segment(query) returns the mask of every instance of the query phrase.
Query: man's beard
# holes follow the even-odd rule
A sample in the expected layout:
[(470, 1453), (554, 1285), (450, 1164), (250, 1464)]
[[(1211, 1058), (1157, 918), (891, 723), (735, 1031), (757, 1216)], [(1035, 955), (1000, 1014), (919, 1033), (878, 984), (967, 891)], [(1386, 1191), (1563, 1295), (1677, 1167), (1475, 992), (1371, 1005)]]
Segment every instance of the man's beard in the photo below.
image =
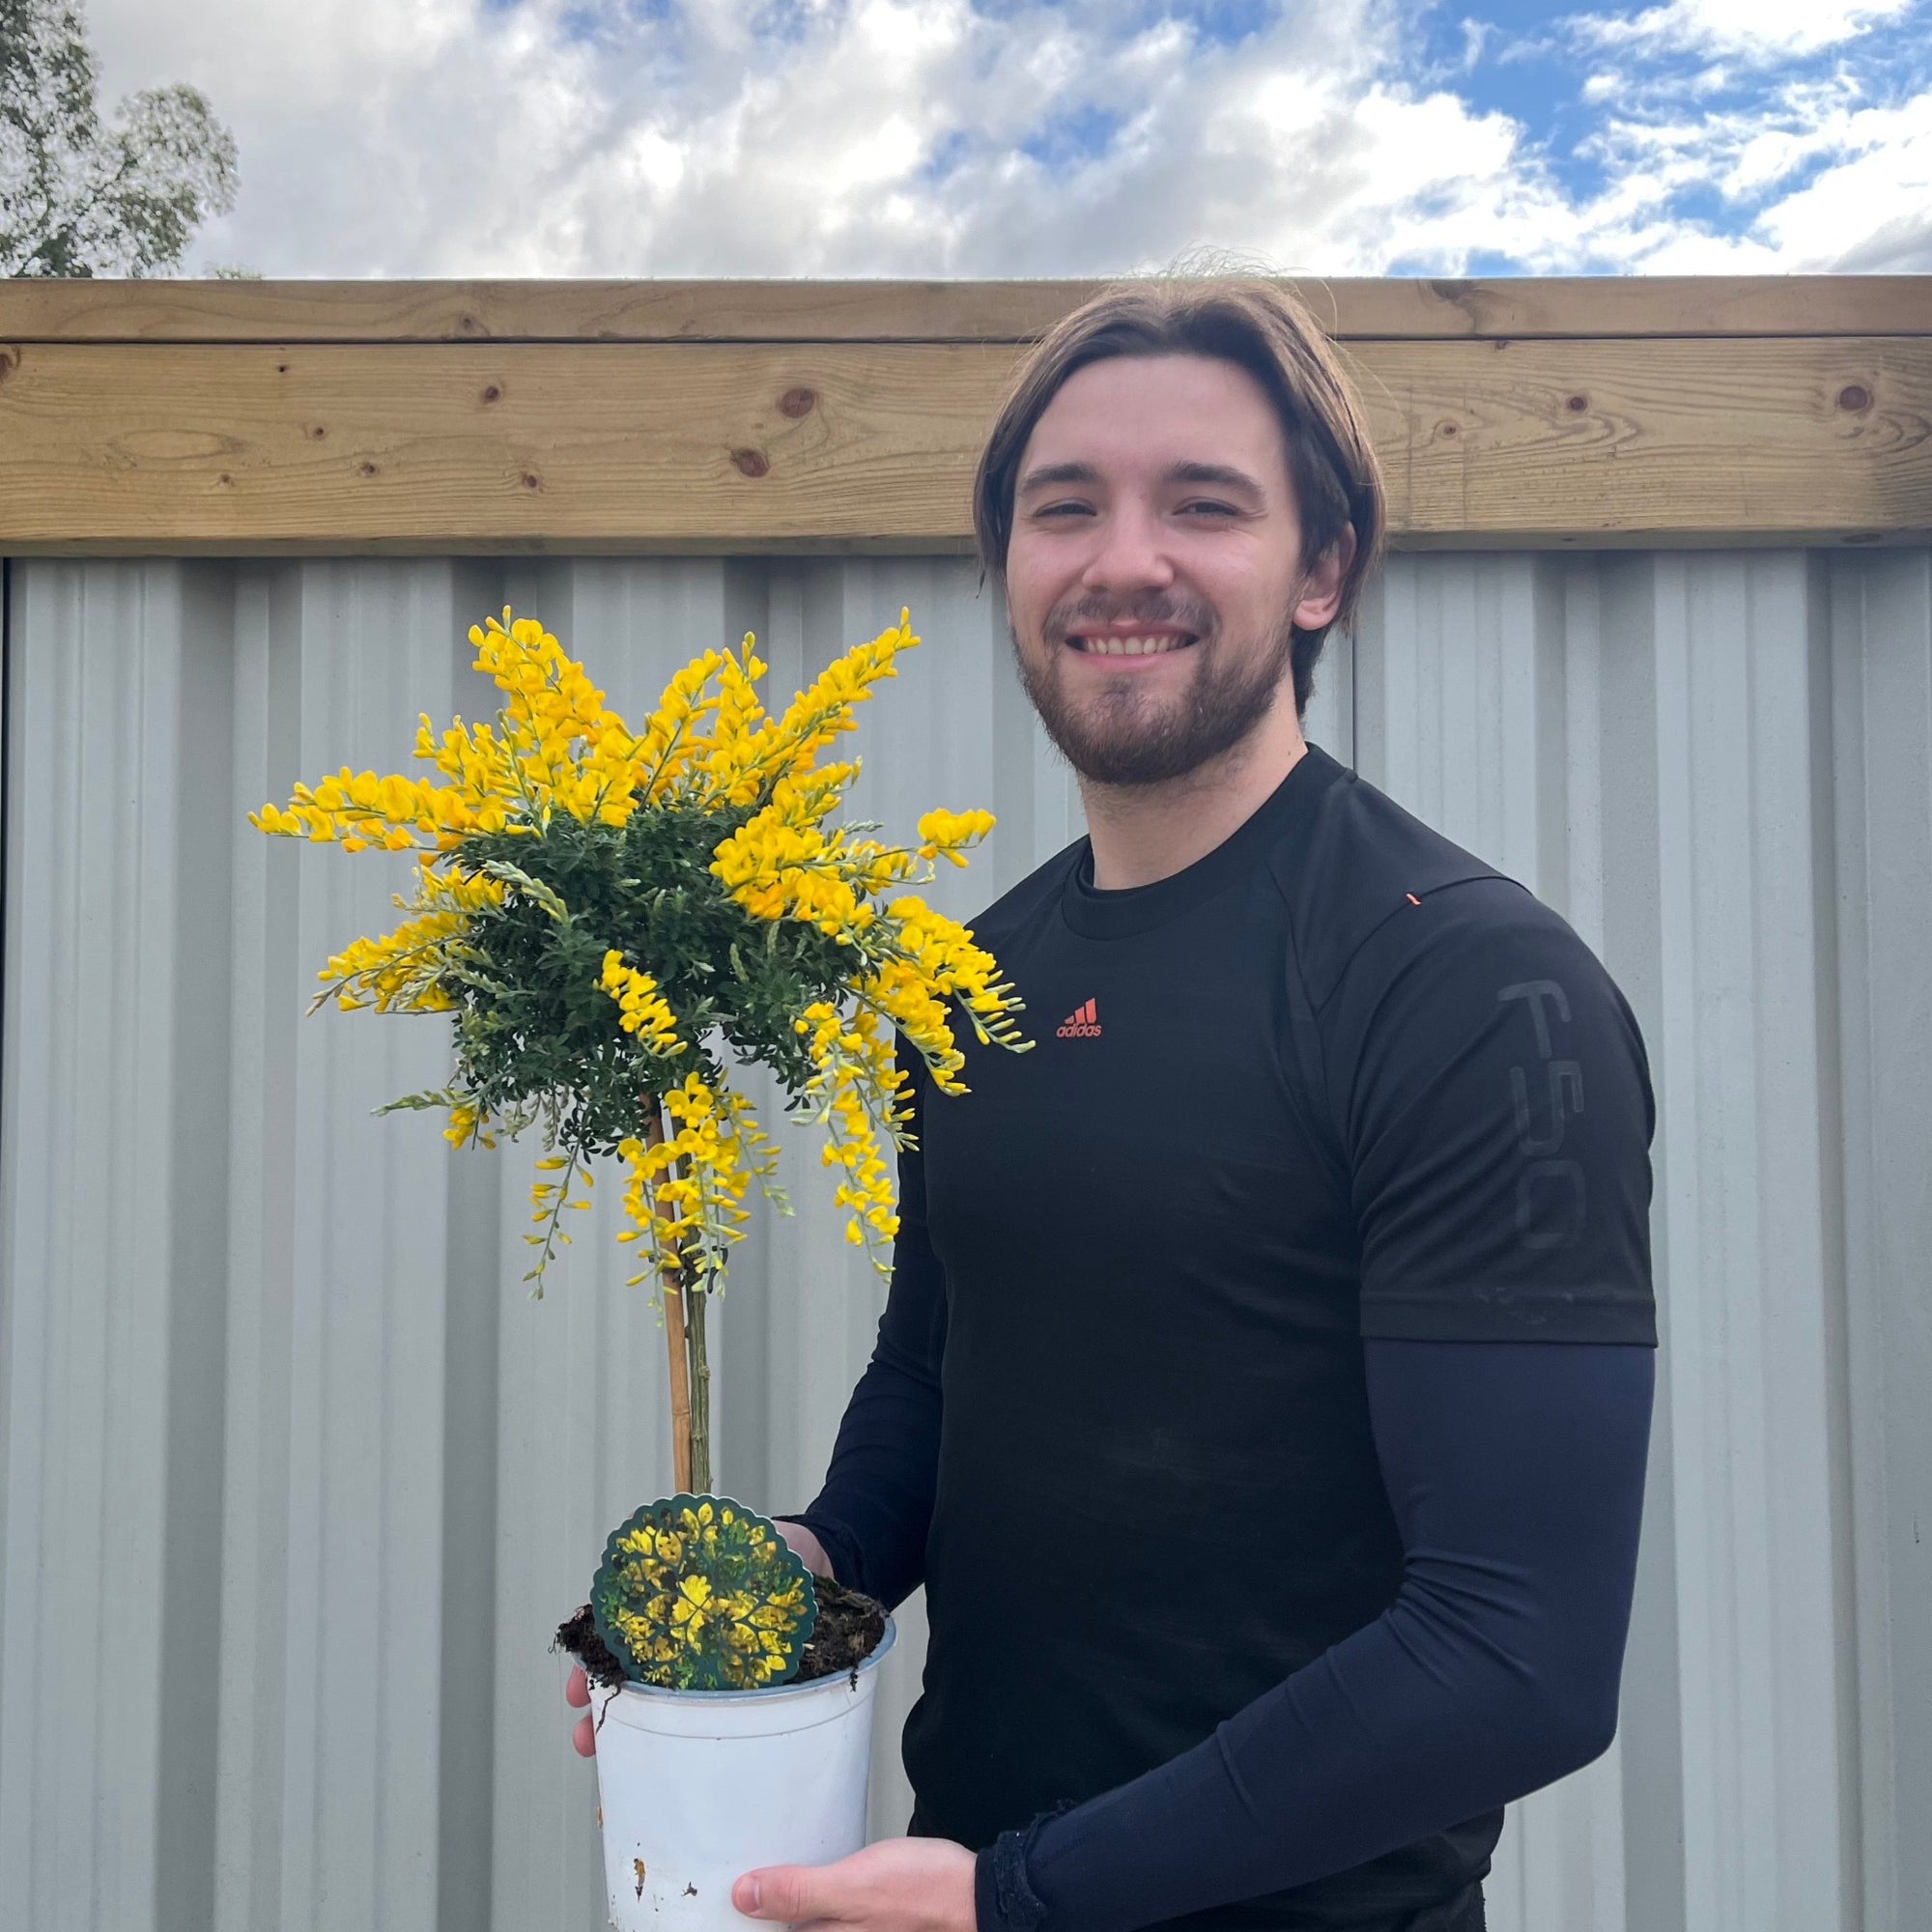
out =
[(1045, 668), (1035, 666), (1011, 637), (1021, 681), (1048, 734), (1078, 774), (1096, 783), (1126, 787), (1152, 786), (1185, 777), (1236, 748), (1255, 730), (1269, 712), (1291, 667), (1294, 631), (1287, 615), (1257, 652), (1222, 665), (1219, 631), (1205, 607), (1198, 610), (1205, 628), (1195, 631), (1192, 610), (1120, 612), (1151, 624), (1173, 623), (1193, 631), (1196, 640), (1183, 649), (1197, 660), (1183, 691), (1154, 703), (1138, 674), (1122, 674), (1113, 689), (1095, 693), (1094, 701), (1077, 708), (1068, 702), (1062, 655), (1067, 627), (1098, 612), (1078, 608), (1049, 616), (1042, 637), (1049, 654)]

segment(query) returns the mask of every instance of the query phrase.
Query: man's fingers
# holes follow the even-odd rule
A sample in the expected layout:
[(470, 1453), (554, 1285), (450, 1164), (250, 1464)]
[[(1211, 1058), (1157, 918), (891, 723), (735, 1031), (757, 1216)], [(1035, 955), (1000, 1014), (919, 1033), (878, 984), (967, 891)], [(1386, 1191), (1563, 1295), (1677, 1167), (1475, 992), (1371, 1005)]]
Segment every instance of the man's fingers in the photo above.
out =
[(819, 1869), (807, 1866), (778, 1866), (744, 1874), (734, 1883), (731, 1903), (744, 1917), (798, 1924), (821, 1916), (836, 1916)]
[[(574, 1708), (586, 1710), (592, 1700), (585, 1671), (578, 1664), (569, 1673), (564, 1693), (567, 1704)], [(586, 1714), (575, 1723), (572, 1734), (573, 1747), (582, 1757), (592, 1757), (595, 1752), (595, 1724), (592, 1717)]]

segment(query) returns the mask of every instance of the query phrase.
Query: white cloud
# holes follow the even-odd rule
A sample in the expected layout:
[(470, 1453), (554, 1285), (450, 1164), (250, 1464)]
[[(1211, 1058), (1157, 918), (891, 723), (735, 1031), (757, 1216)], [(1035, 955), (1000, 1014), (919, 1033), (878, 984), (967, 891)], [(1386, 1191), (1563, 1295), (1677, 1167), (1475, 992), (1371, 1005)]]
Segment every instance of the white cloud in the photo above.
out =
[[(1697, 54), (1699, 74), (1641, 81), (1637, 43), (1598, 35), (1605, 77), (1589, 152), (1604, 180), (1586, 195), (1564, 189), (1533, 128), (1463, 99), (1460, 71), (1412, 78), (1410, 0), (1340, 0), (1326, 9), (1293, 8), (1236, 46), (1208, 38), (1153, 0), (523, 0), (506, 8), (475, 0), (91, 0), (109, 92), (184, 78), (201, 85), (238, 134), (243, 172), (240, 206), (202, 237), (195, 259), (242, 261), (270, 273), (339, 275), (1005, 275), (1105, 273), (1213, 245), (1313, 273), (1451, 272), (1498, 256), (1534, 271), (1822, 267), (1865, 247), (1889, 261), (1922, 244), (1929, 96), (1878, 109), (1843, 78), (1769, 88), (1758, 104), (1711, 109), (1738, 67), (1893, 17), (1909, 0), (1874, 0), (1816, 15), (1783, 0), (1675, 0), (1622, 22)], [(1692, 189), (1737, 207), (1727, 233), (1674, 212)], [(1470, 22), (1463, 32), (1466, 60), (1508, 61), (1511, 43)]]
[(1896, 271), (1932, 269), (1932, 94), (1926, 92), (1895, 108), (1867, 110), (1848, 116), (1837, 135), (1845, 157), (1768, 212), (1759, 224), (1779, 256), (1848, 269)]
[(1215, 43), (1155, 6), (976, 7), (968, 0), (824, 0), (788, 10), (783, 34), (753, 32), (753, 10), (733, 0), (693, 0), (660, 20), (628, 17), (613, 0), (585, 15), (551, 0), (487, 13), (473, 0), (323, 0), (284, 12), (250, 0), (94, 0), (93, 19), (112, 88), (185, 77), (202, 85), (235, 128), (243, 157), (241, 206), (205, 237), (206, 254), (279, 272), (338, 274), (1081, 273), (1165, 259), (1193, 244), (1224, 244), (1335, 272), (1363, 272), (1424, 238), (1429, 208), (1438, 253), (1489, 245), (1497, 205), (1519, 202), (1513, 125), (1442, 93), (1413, 95), (1382, 77), (1396, 55), (1396, 18), (1383, 0), (1355, 0), (1281, 22), (1236, 48)]
[(309, 0), (267, 6), (251, 0), (92, 0), (89, 12), (108, 95), (169, 80), (199, 84), (236, 133), (242, 157), (242, 195), (235, 214), (210, 227), (202, 242), (208, 258), (242, 261), (272, 273), (347, 275), (450, 272), (452, 242), (507, 274), (551, 273), (571, 253), (569, 185), (609, 149), (613, 137), (591, 48), (565, 42), (551, 5), (485, 15), (471, 0)]
[(1635, 14), (1583, 14), (1568, 23), (1587, 42), (1600, 46), (1654, 52), (1687, 52), (1705, 55), (1729, 54), (1745, 60), (1762, 61), (1807, 54), (1853, 40), (1878, 24), (1895, 20), (1911, 11), (1915, 0), (1839, 0), (1839, 4), (1821, 4), (1821, 0), (1670, 0)]
[[(1603, 163), (1607, 185), (1580, 211), (1593, 247), (1620, 266), (1655, 272), (1732, 272), (1901, 269), (1932, 266), (1932, 88), (1879, 106), (1868, 102), (1854, 78), (1840, 71), (1765, 88), (1747, 104), (1712, 112), (1670, 113), (1636, 94), (1633, 113), (1608, 115), (1578, 151)], [(1668, 218), (1687, 194), (1703, 189), (1734, 213), (1722, 226)]]

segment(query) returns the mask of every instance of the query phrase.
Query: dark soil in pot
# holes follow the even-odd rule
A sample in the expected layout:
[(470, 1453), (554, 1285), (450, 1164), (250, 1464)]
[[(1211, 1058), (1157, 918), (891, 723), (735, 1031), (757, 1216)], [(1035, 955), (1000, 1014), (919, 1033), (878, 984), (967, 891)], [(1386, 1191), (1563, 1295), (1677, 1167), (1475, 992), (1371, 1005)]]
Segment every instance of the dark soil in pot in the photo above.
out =
[[(786, 1682), (806, 1682), (856, 1669), (884, 1637), (886, 1612), (878, 1603), (827, 1577), (812, 1577), (816, 1610), (813, 1634), (806, 1645), (797, 1673)], [(589, 1605), (584, 1605), (557, 1629), (553, 1646), (575, 1656), (591, 1682), (612, 1690), (626, 1682), (623, 1668), (596, 1632)]]

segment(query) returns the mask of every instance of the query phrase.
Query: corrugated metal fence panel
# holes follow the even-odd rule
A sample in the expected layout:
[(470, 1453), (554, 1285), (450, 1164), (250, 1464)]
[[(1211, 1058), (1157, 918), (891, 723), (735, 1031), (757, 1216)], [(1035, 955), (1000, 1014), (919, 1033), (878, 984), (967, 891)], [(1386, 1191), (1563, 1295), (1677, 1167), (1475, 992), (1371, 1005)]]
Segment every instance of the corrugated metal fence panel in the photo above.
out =
[(1932, 1475), (1932, 557), (1896, 555), (1832, 574), (1838, 1046), (1842, 1069), (1844, 1332), (1850, 1447), (1849, 1583), (1858, 1723), (1855, 1749), (1862, 1809), (1857, 1821), (1869, 1925), (1906, 1927), (1923, 1918), (1932, 1887), (1932, 1536), (1926, 1532)]
[[(449, 1155), (428, 1122), (369, 1109), (442, 1070), (442, 1028), (299, 1010), (325, 954), (386, 921), (394, 866), (262, 840), (242, 810), (334, 764), (403, 766), (414, 715), (485, 708), (462, 630), (504, 600), (544, 615), (632, 708), (693, 650), (756, 629), (782, 692), (909, 603), (926, 639), (867, 724), (867, 808), (895, 825), (928, 803), (990, 803), (1003, 824), (983, 864), (941, 883), (950, 910), (970, 911), (1077, 831), (1077, 800), (1016, 688), (995, 611), (960, 560), (14, 565), (12, 578), (0, 1408), (0, 1923), (42, 1930), (597, 1924), (592, 1773), (569, 1754), (549, 1630), (580, 1595), (609, 1523), (668, 1482), (659, 1326), (624, 1275), (608, 1187), (541, 1304), (521, 1292), (527, 1152)], [(1902, 1932), (1932, 1881), (1919, 1817), (1932, 1802), (1932, 1587), (1918, 1520), (1932, 1478), (1932, 1349), (1923, 1272), (1932, 1225), (1932, 559), (1898, 553), (1843, 556), (1399, 557), (1354, 649), (1326, 666), (1310, 733), (1565, 910), (1619, 975), (1647, 1031), (1660, 1089), (1657, 1246), (1667, 1339), (1645, 1559), (1619, 1746), (1597, 1766), (1518, 1809), (1492, 1885), (1497, 1932)], [(814, 1161), (787, 1156), (797, 1220), (755, 1226), (721, 1315), (720, 1479), (779, 1509), (808, 1495), (870, 1341), (883, 1289), (825, 1211)], [(895, 1732), (915, 1690), (923, 1630), (916, 1603), (882, 1695), (874, 1829), (903, 1828)]]

